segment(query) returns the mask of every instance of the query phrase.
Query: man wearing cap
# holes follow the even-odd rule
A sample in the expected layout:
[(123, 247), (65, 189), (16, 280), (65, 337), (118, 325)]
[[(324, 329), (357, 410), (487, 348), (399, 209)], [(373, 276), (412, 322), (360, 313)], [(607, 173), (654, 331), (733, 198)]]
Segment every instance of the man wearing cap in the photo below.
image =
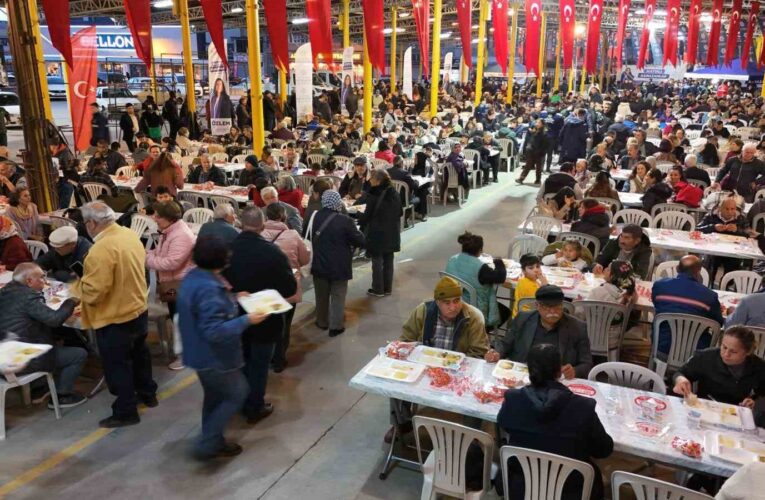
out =
[(64, 226), (53, 231), (49, 238), (49, 246), (53, 249), (37, 258), (37, 264), (54, 279), (61, 282), (70, 282), (82, 276), (84, 261), (92, 245), (87, 239), (78, 236), (77, 228), (70, 226)]
[(348, 197), (352, 199), (358, 199), (370, 189), (371, 185), (369, 181), (370, 177), (370, 172), (367, 165), (367, 160), (366, 156), (358, 156), (353, 161), (353, 171), (346, 174), (342, 181), (338, 191), (342, 197)]
[(505, 359), (525, 363), (530, 349), (533, 345), (546, 344), (555, 345), (561, 353), (562, 373), (567, 379), (578, 378), (586, 378), (593, 365), (591, 350), (585, 324), (580, 320), (564, 312), (563, 303), (564, 295), (561, 289), (554, 285), (544, 285), (536, 291), (537, 310), (519, 313), (512, 322), (505, 336), (495, 350), (490, 350), (485, 357), (486, 361), (492, 363)]

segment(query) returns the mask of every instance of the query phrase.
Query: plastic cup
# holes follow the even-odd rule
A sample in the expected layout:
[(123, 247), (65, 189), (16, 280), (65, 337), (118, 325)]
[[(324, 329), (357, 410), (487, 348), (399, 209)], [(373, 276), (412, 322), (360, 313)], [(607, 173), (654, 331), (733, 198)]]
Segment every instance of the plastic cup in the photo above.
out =
[(689, 429), (697, 430), (701, 428), (701, 413), (695, 410), (691, 410), (687, 412), (687, 424)]

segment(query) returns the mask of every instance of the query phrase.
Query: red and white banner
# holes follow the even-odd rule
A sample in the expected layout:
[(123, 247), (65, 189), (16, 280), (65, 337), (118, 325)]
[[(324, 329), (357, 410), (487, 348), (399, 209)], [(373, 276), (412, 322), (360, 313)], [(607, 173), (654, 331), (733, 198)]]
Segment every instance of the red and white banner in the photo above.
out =
[(656, 0), (646, 0), (645, 12), (642, 32), (640, 42), (637, 66), (638, 69), (642, 69), (645, 65), (645, 60), (649, 42), (650, 33), (649, 26), (652, 21), (655, 9)]
[(96, 26), (91, 26), (78, 32), (71, 38), (72, 56), (72, 64), (69, 68), (69, 100), (75, 147), (76, 151), (85, 151), (90, 145), (92, 134), (91, 123), (92, 113), (89, 105), (96, 100), (97, 74), (98, 69), (96, 35)]
[(314, 68), (318, 67), (318, 58), (321, 55), (325, 63), (332, 64), (332, 51), (333, 47), (331, 25), (331, 4), (330, 0), (306, 0), (306, 15), (309, 20), (308, 25), (309, 36)]
[(573, 63), (573, 52), (575, 35), (576, 9), (574, 0), (561, 0), (559, 6), (560, 10), (559, 14), (561, 35), (561, 49), (563, 56), (563, 69), (570, 69)]
[(385, 57), (384, 18), (383, 0), (362, 0), (363, 13), (364, 17), (364, 27), (367, 43), (367, 55), (373, 67), (378, 70), (381, 74), (385, 73), (386, 62)]
[(588, 14), (587, 42), (586, 49), (586, 56), (584, 69), (586, 73), (593, 74), (597, 72), (597, 65), (598, 51), (601, 44), (600, 27), (602, 18), (603, 0), (590, 0), (590, 6)]
[(222, 6), (221, 0), (200, 0), (203, 13), (211, 40), (216, 49), (223, 64), (228, 71), (229, 66), (224, 41)]
[(740, 29), (740, 25), (742, 6), (742, 0), (733, 0), (732, 8), (729, 14), (729, 27), (725, 52), (724, 57), (724, 66), (730, 66), (735, 55), (735, 52), (738, 45), (738, 37)]
[(687, 48), (685, 58), (686, 62), (690, 65), (695, 65), (697, 61), (698, 41), (699, 37), (700, 19), (702, 7), (702, 0), (691, 0), (689, 11), (687, 42)]
[(723, 5), (723, 0), (713, 0), (712, 17), (712, 21), (710, 31), (706, 65), (709, 66), (719, 66), (719, 42), (721, 30), (721, 26)]
[(680, 0), (668, 0), (663, 56), (662, 66), (664, 66), (669, 62), (676, 67), (677, 65), (678, 39), (678, 31), (680, 19), (680, 11), (681, 7)]
[(620, 0), (618, 15), (615, 52), (617, 69), (621, 69), (622, 63), (623, 44), (630, 6), (630, 0)]
[(508, 60), (508, 7), (507, 0), (492, 0), (492, 17), (494, 32), (493, 34), (495, 58), (501, 69), (503, 74), (507, 74)]
[(754, 31), (756, 28), (760, 5), (758, 0), (753, 0), (750, 6), (750, 12), (749, 12), (747, 28), (745, 39), (741, 54), (741, 68), (745, 71), (748, 64), (752, 41)]
[(424, 76), (428, 76), (430, 71), (429, 56), (430, 35), (429, 10), (430, 0), (413, 0), (413, 13), (415, 21), (420, 51), (420, 59), (422, 66), (422, 71)]
[(264, 11), (274, 64), (277, 68), (287, 73), (289, 69), (288, 35), (285, 27), (288, 26), (286, 2), (283, 0), (262, 0)]
[(541, 23), (542, 19), (541, 14), (541, 0), (525, 0), (525, 22), (526, 26), (524, 50), (524, 64), (528, 73), (533, 72), (536, 76), (540, 76), (539, 59)]
[(151, 66), (152, 60), (152, 33), (150, 0), (122, 0), (125, 8), (127, 23), (133, 38), (134, 47), (137, 55), (147, 66)]
[(72, 53), (70, 27), (69, 0), (42, 0), (43, 8), (48, 27), (51, 43), (61, 54), (65, 62), (71, 67), (72, 65)]
[(459, 25), (462, 50), (462, 61), (468, 68), (472, 68), (472, 10), (471, 6), (472, 0), (457, 0), (457, 20)]

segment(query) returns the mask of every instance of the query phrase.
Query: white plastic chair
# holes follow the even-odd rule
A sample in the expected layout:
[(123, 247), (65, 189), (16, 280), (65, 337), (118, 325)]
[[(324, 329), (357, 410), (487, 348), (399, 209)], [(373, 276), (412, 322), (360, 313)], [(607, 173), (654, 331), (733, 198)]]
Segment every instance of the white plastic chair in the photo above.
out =
[(294, 178), (296, 184), (303, 192), (307, 194), (311, 193), (312, 184), (313, 185), (317, 179), (317, 177), (305, 175), (293, 175), (293, 180)]
[(196, 192), (190, 191), (178, 191), (177, 198), (179, 202), (187, 202), (191, 203), (192, 207), (205, 206), (206, 204), (207, 195)]
[(130, 229), (134, 232), (141, 238), (149, 234), (153, 234), (158, 231), (158, 227), (155, 221), (151, 217), (140, 214), (134, 214), (131, 219)]
[(583, 476), (582, 500), (589, 500), (595, 474), (592, 465), (566, 457), (525, 448), (509, 446), (503, 446), (500, 450), (500, 457), (505, 500), (509, 500), (508, 459), (515, 457), (519, 462), (525, 479), (524, 500), (561, 500), (564, 485), (572, 472), (577, 471)]
[(547, 240), (551, 233), (555, 233), (558, 234), (562, 232), (562, 223), (558, 220), (552, 217), (542, 216), (530, 216), (524, 221), (523, 228), (523, 232), (530, 233)]
[(218, 153), (213, 153), (209, 155), (211, 161), (214, 162), (224, 162), (224, 163), (228, 162), (228, 154), (224, 152), (216, 152)]
[(458, 175), (453, 165), (447, 163), (446, 170), (448, 174), (448, 182), (446, 188), (442, 194), (442, 199), (444, 207), (447, 203), (448, 195), (448, 191), (451, 189), (457, 189), (457, 194), (458, 206), (461, 206), (464, 201), (464, 187), (461, 185), (459, 183)]
[[(581, 315), (585, 322), (590, 343), (591, 354), (607, 357), (608, 361), (618, 361), (620, 348), (628, 321), (630, 308), (621, 304), (605, 301), (583, 300), (574, 302), (577, 313)], [(611, 338), (614, 332), (618, 338), (615, 344)], [(621, 315), (621, 321), (615, 326), (614, 322)]]
[(232, 163), (240, 164), (244, 163), (247, 156), (248, 155), (241, 154), (233, 157), (231, 160)]
[[(720, 333), (720, 326), (716, 321), (698, 316), (686, 314), (663, 313), (655, 315), (653, 323), (653, 337), (651, 357), (649, 361), (649, 367), (661, 376), (664, 376), (667, 369), (673, 372), (680, 368), (693, 354), (697, 349), (699, 339), (708, 331), (712, 332), (710, 345), (717, 345)], [(668, 324), (670, 336), (670, 347), (666, 362), (658, 360), (658, 340), (661, 327), (664, 323)]]
[(612, 500), (621, 500), (620, 489), (622, 485), (628, 485), (632, 488), (634, 495), (637, 500), (710, 500), (714, 497), (698, 492), (667, 482), (623, 471), (614, 471), (611, 478), (612, 496)]
[(612, 213), (615, 213), (623, 208), (620, 200), (612, 198), (606, 197), (592, 197), (597, 201), (602, 204), (607, 206)]
[(321, 165), (324, 165), (328, 157), (326, 155), (322, 154), (309, 154), (307, 157), (308, 164), (309, 166), (315, 163), (317, 163)]
[(618, 362), (604, 362), (592, 368), (588, 375), (588, 380), (597, 381), (600, 374), (605, 373), (607, 377), (607, 383), (614, 385), (653, 392), (661, 394), (666, 394), (666, 387), (664, 381), (657, 374), (646, 368), (632, 363)]
[(195, 157), (191, 156), (186, 156), (181, 158), (179, 162), (178, 162), (185, 174), (187, 173), (193, 163)]
[(479, 170), (478, 164), (480, 160), (480, 155), (479, 151), (471, 149), (463, 149), (462, 153), (465, 159), (465, 163), (469, 173), (470, 179), (471, 177), (472, 187), (475, 189), (477, 185), (477, 173)]
[(186, 222), (191, 222), (197, 224), (203, 224), (210, 221), (214, 219), (214, 213), (212, 210), (205, 208), (193, 208), (186, 211), (183, 215), (183, 220)]
[(130, 178), (138, 176), (138, 169), (134, 166), (124, 166), (117, 169), (115, 175), (118, 176), (122, 176)]
[(519, 261), (521, 256), (528, 254), (531, 254), (541, 256), (549, 243), (542, 237), (530, 234), (521, 234), (514, 236), (509, 245), (508, 252), (508, 258), (515, 261)]
[(760, 213), (754, 216), (752, 220), (752, 224), (751, 225), (752, 229), (762, 234), (763, 231), (765, 231), (765, 211), (764, 213)]
[(674, 163), (670, 162), (657, 162), (656, 167), (656, 169), (666, 175), (675, 165)]
[[(677, 267), (680, 261), (674, 260), (670, 261), (661, 262), (654, 270), (653, 275), (653, 281), (663, 278), (674, 278), (678, 275)], [(708, 271), (702, 267), (701, 270), (702, 284), (708, 287), (710, 282), (710, 277)]]
[(415, 223), (415, 213), (414, 206), (410, 202), (410, 192), (409, 185), (402, 181), (391, 180), (391, 182), (396, 191), (401, 197), (403, 213), (400, 219), (400, 230), (403, 231), (407, 224), (408, 219), (411, 221), (411, 227), (414, 227)]
[(765, 327), (746, 326), (754, 333), (756, 343), (755, 354), (761, 358), (765, 358)]
[(39, 241), (31, 240), (23, 240), (35, 261), (40, 256), (47, 253), (49, 251), (48, 246), (44, 243)]
[(562, 241), (571, 240), (579, 242), (584, 247), (590, 250), (590, 251), (594, 260), (599, 255), (600, 247), (600, 240), (592, 235), (578, 232), (562, 232), (558, 234), (556, 241)]
[(699, 179), (687, 179), (687, 182), (692, 185), (696, 186), (703, 190), (710, 186), (706, 183), (706, 181)]
[(61, 414), (54, 379), (52, 374), (47, 372), (35, 372), (20, 376), (10, 375), (5, 378), (0, 377), (0, 440), (5, 440), (6, 436), (5, 417), (5, 402), (7, 390), (17, 387), (22, 387), (24, 404), (27, 406), (31, 405), (31, 393), (29, 384), (37, 379), (45, 377), (47, 380), (49, 390), (54, 407), (55, 415), (56, 419), (61, 419)]
[(754, 293), (760, 289), (762, 285), (762, 277), (758, 274), (752, 271), (739, 270), (726, 273), (721, 279), (719, 290), (723, 291), (727, 290), (728, 285), (733, 282), (735, 292), (745, 294), (750, 294)]
[(214, 210), (219, 204), (227, 204), (231, 205), (235, 213), (239, 213), (239, 206), (235, 199), (231, 198), (233, 197), (218, 195), (211, 195), (206, 198), (209, 204), (209, 209)]
[(88, 201), (93, 201), (97, 200), (100, 195), (104, 194), (108, 195), (111, 193), (111, 189), (106, 184), (95, 182), (85, 182), (81, 184), (81, 185), (85, 192)]
[(696, 222), (693, 216), (687, 213), (680, 212), (672, 210), (674, 211), (664, 211), (655, 216), (653, 220), (653, 227), (656, 228), (689, 231), (694, 231), (696, 227)]
[(614, 214), (613, 220), (614, 224), (634, 224), (643, 227), (652, 227), (653, 221), (652, 216), (643, 211), (636, 209), (621, 209)]
[(657, 214), (667, 211), (674, 211), (686, 213), (688, 212), (688, 208), (686, 205), (674, 203), (658, 203), (652, 207), (651, 212), (651, 216), (655, 218)]
[[(494, 441), (492, 437), (481, 431), (464, 426), (441, 420), (420, 416), (414, 416), (413, 421), (415, 438), (418, 456), (422, 468), (423, 482), (422, 499), (435, 500), (438, 494), (470, 500), (480, 500), (491, 490), (491, 475)], [(479, 491), (467, 491), (466, 480), (466, 465), (469, 446), (475, 440), (481, 448), (484, 456), (483, 467), (483, 488)], [(434, 447), (423, 462), (419, 431), (422, 427), (426, 430)]]
[(372, 170), (380, 169), (382, 170), (386, 170), (392, 167), (392, 164), (390, 163), (386, 160), (379, 158), (373, 158), (370, 162)]

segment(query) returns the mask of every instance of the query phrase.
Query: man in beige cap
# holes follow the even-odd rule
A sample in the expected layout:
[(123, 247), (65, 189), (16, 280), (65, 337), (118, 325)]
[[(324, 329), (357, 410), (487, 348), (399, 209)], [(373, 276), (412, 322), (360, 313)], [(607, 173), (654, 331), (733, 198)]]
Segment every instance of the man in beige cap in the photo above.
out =
[(37, 264), (55, 280), (63, 282), (70, 282), (82, 276), (83, 266), (84, 261), (92, 245), (87, 239), (79, 236), (75, 227), (65, 226), (52, 231), (49, 238), (49, 246), (53, 249), (37, 258)]

